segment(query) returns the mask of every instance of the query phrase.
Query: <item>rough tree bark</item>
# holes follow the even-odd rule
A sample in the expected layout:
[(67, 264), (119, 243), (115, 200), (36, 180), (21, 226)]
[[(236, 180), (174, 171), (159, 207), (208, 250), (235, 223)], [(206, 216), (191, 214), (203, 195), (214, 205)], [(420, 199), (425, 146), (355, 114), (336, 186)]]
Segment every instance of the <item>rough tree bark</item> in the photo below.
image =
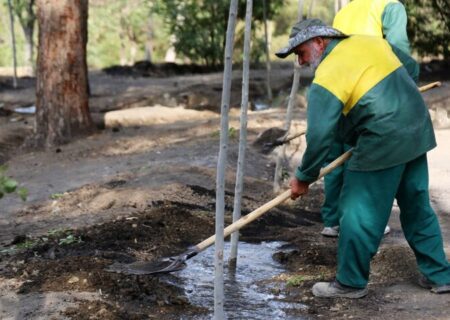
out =
[(86, 55), (87, 35), (88, 0), (37, 0), (37, 12), (39, 31), (37, 67), (36, 102), (36, 129), (35, 142), (38, 147), (50, 147), (68, 142), (75, 136), (88, 133), (93, 130), (93, 124), (90, 116), (88, 102), (88, 81)]

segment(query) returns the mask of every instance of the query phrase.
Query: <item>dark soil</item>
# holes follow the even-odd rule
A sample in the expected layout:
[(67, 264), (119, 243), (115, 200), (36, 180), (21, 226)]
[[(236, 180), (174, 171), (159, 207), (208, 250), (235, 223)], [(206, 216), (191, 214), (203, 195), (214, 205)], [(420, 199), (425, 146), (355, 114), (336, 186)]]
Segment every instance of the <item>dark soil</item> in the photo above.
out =
[[(18, 148), (20, 144), (32, 131), (33, 117), (10, 112), (16, 106), (28, 106), (34, 103), (33, 79), (21, 81), (22, 89), (14, 90), (1, 78), (0, 84), (6, 112), (0, 116), (0, 163), (9, 164), (9, 174), (30, 189), (29, 200), (24, 204), (12, 197), (1, 199), (0, 240), (0, 318), (11, 319), (161, 319), (194, 319), (208, 314), (206, 310), (190, 303), (176, 273), (156, 276), (128, 275), (108, 272), (104, 269), (115, 262), (152, 261), (179, 254), (213, 234), (214, 228), (216, 162), (219, 142), (220, 74), (152, 78), (151, 70), (162, 73), (163, 67), (139, 65), (133, 70), (118, 70), (119, 74), (137, 73), (135, 78), (97, 74), (92, 76), (93, 95), (89, 103), (96, 115), (104, 115), (108, 111), (162, 103), (169, 108), (179, 106), (196, 110), (197, 119), (184, 120), (183, 115), (146, 125), (109, 127), (95, 134), (51, 150), (39, 151)], [(323, 198), (322, 187), (319, 183), (301, 200), (282, 204), (241, 230), (241, 240), (254, 243), (285, 240), (288, 244), (273, 256), (286, 267), (286, 272), (266, 281), (276, 284), (284, 302), (301, 302), (307, 307), (288, 311), (300, 319), (447, 319), (450, 311), (448, 296), (436, 296), (414, 285), (417, 275), (414, 258), (403, 238), (396, 210), (390, 223), (393, 230), (385, 239), (373, 262), (368, 297), (356, 301), (340, 299), (316, 299), (309, 290), (315, 282), (334, 279), (337, 239), (322, 237), (319, 233), (322, 227), (319, 210)], [(249, 123), (249, 139), (242, 213), (247, 214), (274, 197), (272, 190), (274, 155), (265, 155), (252, 145), (259, 133), (269, 128), (280, 127), (285, 116), (278, 108), (266, 112), (251, 113)], [(432, 199), (441, 220), (446, 247), (450, 233), (448, 193), (448, 131), (439, 131), (439, 157), (430, 158), (436, 169), (430, 173), (433, 182)], [(238, 135), (235, 130), (230, 142), (226, 180), (225, 223), (230, 224), (233, 204)], [(274, 73), (275, 92), (288, 94), (291, 71), (281, 68)], [(253, 100), (263, 92), (265, 71), (261, 70), (253, 78)], [(287, 162), (293, 163), (304, 146), (297, 140), (290, 145)], [(300, 105), (295, 110), (294, 129), (304, 126), (305, 110)], [(233, 105), (239, 106), (240, 77), (239, 73), (235, 77)], [(230, 127), (239, 128), (238, 114), (232, 111)], [(170, 72), (183, 73), (177, 66), (166, 66)], [(143, 72), (150, 72), (151, 77), (141, 78)], [(45, 305), (44, 301), (55, 301), (52, 306)]]

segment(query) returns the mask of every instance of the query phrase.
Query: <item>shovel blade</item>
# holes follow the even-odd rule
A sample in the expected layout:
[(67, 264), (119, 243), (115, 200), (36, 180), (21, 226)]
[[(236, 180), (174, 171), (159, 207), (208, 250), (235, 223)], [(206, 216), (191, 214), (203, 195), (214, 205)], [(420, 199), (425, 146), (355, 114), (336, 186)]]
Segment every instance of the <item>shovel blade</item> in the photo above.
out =
[(127, 264), (123, 263), (116, 262), (105, 269), (106, 271), (134, 275), (146, 275), (168, 273), (178, 271), (183, 269), (186, 267), (186, 263), (180, 259), (168, 259), (164, 260), (155, 262), (147, 261), (139, 261)]
[(131, 263), (122, 263), (116, 262), (105, 269), (106, 271), (120, 273), (124, 274), (139, 275), (143, 275), (160, 274), (173, 272), (181, 270), (186, 267), (186, 261), (199, 253), (198, 249), (193, 248), (181, 255), (167, 258), (157, 261), (138, 261)]

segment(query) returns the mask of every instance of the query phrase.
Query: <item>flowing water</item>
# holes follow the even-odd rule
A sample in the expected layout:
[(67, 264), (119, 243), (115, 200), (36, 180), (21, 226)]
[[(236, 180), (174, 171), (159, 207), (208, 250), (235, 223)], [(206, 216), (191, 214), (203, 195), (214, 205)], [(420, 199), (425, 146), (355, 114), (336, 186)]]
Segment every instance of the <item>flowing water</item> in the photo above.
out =
[[(276, 293), (283, 283), (270, 281), (270, 279), (284, 271), (283, 266), (272, 259), (272, 255), (285, 243), (279, 242), (264, 242), (260, 244), (239, 243), (236, 273), (229, 271), (227, 265), (230, 243), (226, 242), (224, 251), (225, 257), (224, 262), (225, 270), (224, 274), (225, 282), (225, 312), (228, 319), (243, 319), (300, 320), (298, 316), (289, 315), (290, 310), (307, 308), (302, 304), (282, 301), (286, 298), (282, 294)], [(211, 313), (202, 317), (198, 316), (194, 318), (181, 318), (185, 319), (211, 319), (213, 314), (214, 300), (214, 245), (186, 262), (188, 266), (177, 274), (177, 278), (181, 281), (190, 302), (194, 305), (207, 308)]]

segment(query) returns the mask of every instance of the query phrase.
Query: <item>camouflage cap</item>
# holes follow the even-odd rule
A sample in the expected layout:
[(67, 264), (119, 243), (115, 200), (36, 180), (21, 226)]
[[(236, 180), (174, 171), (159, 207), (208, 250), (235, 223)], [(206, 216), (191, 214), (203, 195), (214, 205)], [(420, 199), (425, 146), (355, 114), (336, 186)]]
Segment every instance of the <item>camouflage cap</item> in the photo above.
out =
[(280, 58), (284, 58), (291, 54), (296, 47), (301, 44), (307, 41), (316, 37), (321, 37), (344, 38), (348, 36), (332, 27), (328, 26), (318, 19), (307, 19), (298, 22), (295, 24), (291, 31), (288, 42), (288, 45), (280, 50), (275, 54)]

